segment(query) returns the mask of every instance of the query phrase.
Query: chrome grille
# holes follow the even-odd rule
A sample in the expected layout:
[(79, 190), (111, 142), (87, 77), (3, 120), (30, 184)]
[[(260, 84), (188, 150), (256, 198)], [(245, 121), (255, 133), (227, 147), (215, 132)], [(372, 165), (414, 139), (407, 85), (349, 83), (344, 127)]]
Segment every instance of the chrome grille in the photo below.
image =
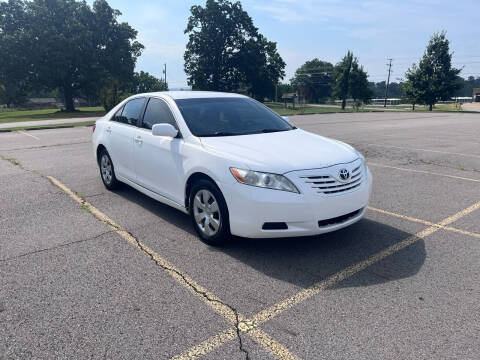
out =
[(350, 177), (347, 181), (342, 181), (338, 180), (334, 177), (326, 172), (325, 174), (314, 175), (304, 176), (300, 176), (310, 187), (318, 193), (322, 193), (328, 195), (332, 195), (353, 190), (361, 185), (362, 181), (363, 173), (362, 175), (361, 165), (351, 170)]

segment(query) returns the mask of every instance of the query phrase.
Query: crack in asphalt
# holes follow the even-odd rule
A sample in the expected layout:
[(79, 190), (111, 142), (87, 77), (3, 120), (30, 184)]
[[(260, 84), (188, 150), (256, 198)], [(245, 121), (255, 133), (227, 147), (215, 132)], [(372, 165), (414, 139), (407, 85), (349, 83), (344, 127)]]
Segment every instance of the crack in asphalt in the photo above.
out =
[(113, 229), (108, 231), (104, 232), (94, 236), (83, 239), (77, 240), (63, 244), (58, 245), (53, 247), (41, 249), (29, 252), (16, 256), (4, 259), (0, 259), (0, 262), (5, 262), (18, 259), (24, 257), (40, 253), (54, 250), (72, 245), (97, 239), (109, 233), (113, 233)]
[(194, 292), (200, 295), (210, 302), (215, 302), (220, 304), (230, 309), (235, 317), (235, 324), (236, 332), (239, 344), (240, 351), (244, 353), (246, 360), (251, 360), (249, 353), (247, 349), (245, 349), (241, 335), (239, 313), (237, 309), (231, 305), (220, 300), (211, 298), (208, 293), (197, 288), (195, 284), (191, 283), (187, 277), (183, 274), (177, 270), (164, 265), (157, 261), (153, 255), (132, 233), (122, 229), (122, 230), (127, 232), (135, 241), (138, 248), (148, 256), (156, 265), (160, 267), (166, 271), (174, 273), (182, 278), (183, 282), (189, 286)]
[[(46, 249), (39, 250), (8, 259), (0, 260), (2, 262), (14, 259), (45, 251), (49, 251), (58, 248), (81, 242), (95, 239), (111, 232), (122, 231), (128, 233), (135, 242), (137, 247), (149, 257), (156, 265), (169, 272), (174, 273), (182, 279), (184, 283), (188, 285), (194, 292), (203, 297), (209, 302), (219, 303), (229, 309), (234, 314), (236, 334), (238, 339), (240, 351), (245, 354), (245, 360), (251, 360), (250, 354), (244, 346), (243, 340), (241, 334), (240, 323), (241, 325), (240, 316), (238, 310), (233, 306), (218, 299), (211, 298), (208, 293), (197, 288), (197, 286), (189, 280), (186, 276), (176, 269), (161, 264), (145, 246), (132, 233), (121, 228), (116, 224), (98, 219), (93, 213), (92, 215), (99, 221), (107, 224), (113, 229), (93, 237), (76, 241), (69, 243)], [(0, 159), (7, 161), (27, 172), (32, 172), (47, 180), (54, 186), (55, 186), (49, 178), (39, 171), (25, 168), (16, 158), (7, 158), (0, 154)], [(91, 213), (87, 202), (84, 198), (80, 197), (81, 201), (81, 208), (87, 212)]]

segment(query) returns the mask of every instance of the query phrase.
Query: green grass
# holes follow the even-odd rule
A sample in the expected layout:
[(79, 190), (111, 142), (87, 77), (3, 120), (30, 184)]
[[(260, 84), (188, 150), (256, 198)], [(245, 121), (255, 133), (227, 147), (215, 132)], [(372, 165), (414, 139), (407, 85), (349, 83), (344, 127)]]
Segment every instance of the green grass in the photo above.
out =
[(103, 107), (85, 107), (83, 108), (79, 108), (74, 112), (67, 112), (56, 109), (25, 110), (4, 109), (0, 109), (0, 123), (31, 121), (43, 120), (88, 117), (99, 117), (105, 114)]
[(280, 115), (284, 116), (291, 115), (313, 114), (336, 113), (349, 113), (354, 112), (377, 111), (375, 110), (370, 110), (366, 108), (362, 108), (358, 110), (353, 109), (351, 106), (345, 108), (343, 111), (340, 106), (320, 106), (322, 105), (314, 106), (300, 106), (293, 109), (289, 108), (285, 109), (282, 104), (278, 103), (264, 103)]
[[(269, 106), (273, 110), (282, 116), (289, 115), (312, 114), (329, 113), (373, 112), (395, 110), (401, 110), (407, 112), (412, 112), (412, 106), (404, 104), (398, 105), (390, 105), (385, 108), (381, 105), (370, 105), (364, 106), (358, 110), (353, 109), (352, 106), (347, 106), (343, 111), (340, 106), (324, 106), (320, 105), (316, 106), (305, 106), (294, 109), (285, 109), (282, 103), (266, 103), (265, 105)], [(438, 104), (433, 107), (433, 112), (463, 112), (459, 104)], [(428, 112), (429, 110), (428, 106), (418, 105), (415, 108), (415, 112)]]
[(43, 129), (69, 127), (75, 127), (88, 126), (92, 125), (96, 122), (94, 121), (83, 121), (85, 122), (71, 123), (63, 123), (47, 125), (27, 126), (14, 127), (8, 128), (1, 128), (0, 130), (0, 134), (1, 132), (10, 131), (24, 130), (39, 129)]
[[(432, 111), (437, 112), (462, 112), (461, 105), (452, 103), (450, 104), (435, 104)], [(394, 110), (392, 109), (399, 110), (403, 110), (408, 112), (412, 112), (412, 106), (407, 104), (401, 104), (399, 105), (387, 105), (385, 111)], [(424, 105), (415, 105), (415, 112), (429, 112), (429, 107)], [(366, 108), (384, 109), (382, 105), (378, 104), (376, 105), (368, 105)]]

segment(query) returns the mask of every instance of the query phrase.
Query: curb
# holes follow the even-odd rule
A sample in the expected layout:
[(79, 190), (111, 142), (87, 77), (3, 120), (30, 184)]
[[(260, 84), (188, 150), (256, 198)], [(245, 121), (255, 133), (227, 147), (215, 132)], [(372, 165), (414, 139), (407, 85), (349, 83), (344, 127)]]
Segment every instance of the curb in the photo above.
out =
[(28, 131), (40, 130), (53, 129), (69, 128), (80, 127), (91, 127), (94, 125), (92, 124), (90, 125), (77, 126), (69, 125), (55, 126), (35, 127), (27, 127), (19, 129), (0, 129), (0, 133), (11, 132), (19, 131), (19, 130), (23, 131), (27, 130)]

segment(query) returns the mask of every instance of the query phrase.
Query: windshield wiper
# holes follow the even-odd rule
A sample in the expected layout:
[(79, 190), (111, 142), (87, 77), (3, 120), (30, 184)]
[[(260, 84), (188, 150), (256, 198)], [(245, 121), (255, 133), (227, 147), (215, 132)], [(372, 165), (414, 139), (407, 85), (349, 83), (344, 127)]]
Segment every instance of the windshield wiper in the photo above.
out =
[(242, 135), (238, 133), (229, 132), (219, 131), (220, 132), (215, 132), (210, 134), (206, 134), (196, 135), (199, 137), (208, 137), (225, 136), (229, 136)]
[(264, 129), (260, 130), (261, 133), (265, 133), (278, 132), (292, 130), (290, 129)]

